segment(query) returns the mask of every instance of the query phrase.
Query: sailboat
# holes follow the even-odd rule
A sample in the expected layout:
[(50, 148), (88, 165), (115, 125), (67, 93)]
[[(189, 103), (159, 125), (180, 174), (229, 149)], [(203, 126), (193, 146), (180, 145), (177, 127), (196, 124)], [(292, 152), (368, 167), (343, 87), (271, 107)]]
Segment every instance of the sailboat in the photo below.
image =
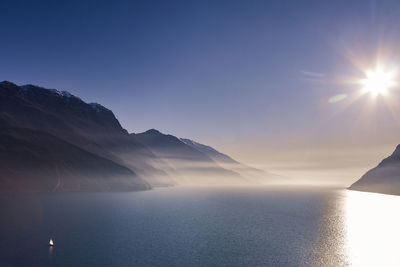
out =
[(49, 242), (49, 246), (54, 246), (53, 240), (50, 238)]

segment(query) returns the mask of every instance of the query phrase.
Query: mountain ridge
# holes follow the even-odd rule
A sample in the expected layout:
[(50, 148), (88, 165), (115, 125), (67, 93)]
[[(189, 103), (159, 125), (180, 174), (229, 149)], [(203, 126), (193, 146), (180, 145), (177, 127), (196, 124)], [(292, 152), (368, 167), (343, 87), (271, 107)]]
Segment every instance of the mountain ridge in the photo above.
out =
[(231, 170), (238, 173), (244, 177), (246, 177), (249, 182), (257, 184), (267, 184), (274, 180), (281, 180), (285, 178), (279, 175), (255, 168), (249, 166), (245, 164), (239, 162), (235, 160), (229, 156), (225, 154), (220, 152), (211, 146), (205, 145), (187, 138), (180, 138), (183, 142), (192, 147), (197, 149), (207, 155), (216, 162), (224, 168)]
[(396, 195), (400, 195), (400, 144), (396, 146), (396, 147), (392, 154), (387, 157), (380, 162), (377, 166), (367, 171), (361, 178), (351, 185), (348, 189), (352, 190), (379, 193)]
[[(243, 184), (247, 182), (239, 173), (222, 167), (216, 162), (205, 154), (194, 148), (189, 146), (177, 137), (169, 134), (164, 134), (159, 131), (154, 129), (151, 129), (144, 132), (135, 134), (138, 140), (150, 148), (156, 155), (158, 157), (162, 159), (164, 164), (163, 168), (167, 168), (173, 172), (174, 178), (180, 184), (202, 184), (201, 180), (207, 180), (204, 176), (208, 176), (207, 184), (226, 184), (229, 179), (235, 184)], [(184, 177), (187, 176), (196, 177), (191, 181), (187, 181)]]
[[(120, 176), (120, 168), (123, 164), (123, 160), (114, 153), (109, 147), (113, 145), (116, 137), (123, 138), (129, 138), (129, 142), (133, 143), (127, 132), (119, 123), (112, 112), (98, 112), (79, 98), (66, 94), (61, 94), (56, 90), (50, 90), (32, 85), (28, 85), (23, 88), (7, 81), (0, 83), (0, 120), (3, 130), (12, 129), (19, 129), (19, 131), (40, 133), (41, 138), (28, 140), (30, 146), (38, 148), (46, 147), (46, 139), (58, 138), (54, 143), (64, 148), (64, 155), (59, 155), (60, 159), (55, 163), (57, 167), (77, 173), (79, 171), (78, 164), (68, 156), (73, 153), (77, 159), (90, 157), (93, 162), (92, 171), (80, 172), (82, 179), (78, 182), (93, 181), (89, 178), (99, 174), (95, 169), (102, 169), (102, 166), (106, 166), (110, 169), (104, 171), (110, 178)], [(131, 187), (126, 185), (126, 179), (114, 179), (115, 187), (120, 183), (133, 190), (150, 189), (149, 185), (133, 171), (124, 166), (122, 167), (128, 170), (125, 175), (130, 177)], [(9, 155), (3, 154), (1, 160), (6, 161), (7, 157), (17, 159), (20, 155), (15, 151), (10, 143), (4, 143), (0, 150), (15, 154)], [(106, 191), (110, 188), (104, 183), (104, 188), (100, 188), (97, 183), (93, 183), (93, 191)], [(0, 170), (0, 181), (9, 181), (13, 177), (6, 176), (4, 171)], [(37, 172), (26, 172), (27, 177), (32, 176), (39, 180)], [(51, 170), (44, 179), (52, 179), (56, 174)], [(49, 149), (45, 149), (42, 157), (45, 158), (53, 152)], [(15, 180), (22, 178), (13, 171), (13, 176)], [(62, 176), (67, 180), (70, 179), (66, 171)], [(42, 187), (43, 191), (48, 191), (48, 187)], [(32, 186), (33, 191), (41, 189)], [(21, 163), (15, 167), (23, 168)], [(54, 150), (59, 149), (55, 144)], [(49, 169), (53, 168), (49, 162)], [(68, 192), (70, 189), (65, 188)]]
[[(240, 163), (210, 147), (196, 143), (188, 144), (174, 135), (164, 134), (154, 128), (142, 133), (129, 133), (122, 126), (112, 111), (98, 103), (87, 103), (77, 96), (66, 91), (45, 88), (29, 84), (20, 86), (8, 81), (2, 81), (0, 85), (0, 133), (6, 141), (0, 147), (0, 159), (9, 164), (0, 165), (0, 184), (7, 184), (9, 189), (18, 189), (18, 185), (22, 186), (24, 191), (79, 191), (138, 190), (150, 189), (155, 186), (237, 184), (248, 184), (250, 181), (234, 168), (225, 168), (221, 159), (217, 160), (216, 156), (223, 157), (230, 163), (243, 167)], [(22, 151), (27, 151), (26, 156), (46, 169), (44, 174), (33, 168), (25, 168), (20, 160)], [(29, 186), (23, 187), (20, 181), (29, 181)], [(86, 165), (78, 161), (88, 159)], [(9, 166), (14, 166), (15, 170), (10, 170)], [(55, 151), (60, 148), (61, 154)], [(49, 142), (54, 147), (48, 147)], [(18, 168), (24, 171), (18, 173)], [(53, 177), (58, 177), (57, 182)]]

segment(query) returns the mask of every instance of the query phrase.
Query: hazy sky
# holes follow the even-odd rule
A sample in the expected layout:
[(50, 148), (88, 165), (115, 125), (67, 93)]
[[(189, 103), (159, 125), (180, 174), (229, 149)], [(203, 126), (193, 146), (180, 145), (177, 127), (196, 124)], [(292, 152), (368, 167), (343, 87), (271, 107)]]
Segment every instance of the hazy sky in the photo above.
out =
[(0, 80), (8, 80), (20, 84), (30, 83), (69, 91), (89, 102), (98, 102), (113, 110), (125, 128), (132, 132), (139, 132), (152, 128), (212, 145), (241, 161), (258, 165), (288, 174), (298, 173), (305, 177), (351, 181), (376, 164), (399, 143), (400, 92), (393, 88), (388, 96), (372, 98), (365, 95), (354, 99), (361, 85), (344, 83), (350, 79), (362, 79), (364, 70), (374, 67), (377, 58), (396, 69), (400, 61), (400, 1), (217, 1), (2, 1), (0, 3)]

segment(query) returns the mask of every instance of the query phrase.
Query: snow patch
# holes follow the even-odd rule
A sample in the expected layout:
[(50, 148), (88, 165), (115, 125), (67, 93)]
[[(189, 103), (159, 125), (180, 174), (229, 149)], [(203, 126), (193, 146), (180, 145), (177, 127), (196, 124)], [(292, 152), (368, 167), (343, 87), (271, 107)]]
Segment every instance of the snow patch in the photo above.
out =
[(97, 112), (105, 111), (109, 111), (109, 110), (100, 104), (96, 103), (89, 103), (90, 106)]
[(50, 91), (59, 96), (68, 99), (66, 100), (74, 98), (80, 100), (81, 100), (80, 98), (74, 95), (67, 91), (60, 91), (56, 89), (47, 89)]

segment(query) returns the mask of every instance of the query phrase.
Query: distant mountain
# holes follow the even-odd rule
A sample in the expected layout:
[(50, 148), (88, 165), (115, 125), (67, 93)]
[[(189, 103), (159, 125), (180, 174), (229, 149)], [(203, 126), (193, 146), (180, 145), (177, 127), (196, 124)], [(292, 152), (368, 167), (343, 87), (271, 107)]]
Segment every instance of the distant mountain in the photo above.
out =
[(349, 189), (354, 190), (371, 192), (382, 193), (387, 194), (400, 195), (400, 145), (398, 145), (394, 151), (390, 156), (386, 158), (374, 168), (370, 170), (366, 173), (356, 182), (349, 187)]
[(251, 167), (241, 163), (233, 159), (229, 156), (220, 152), (215, 149), (211, 147), (194, 141), (186, 138), (181, 138), (180, 140), (189, 146), (203, 153), (209, 157), (220, 165), (226, 169), (234, 171), (240, 174), (248, 180), (249, 182), (254, 183), (264, 184), (284, 178), (284, 177), (268, 172)]
[(203, 153), (208, 156), (212, 159), (216, 161), (216, 162), (230, 164), (241, 164), (230, 157), (228, 155), (224, 154), (209, 146), (201, 144), (189, 139), (185, 138), (180, 138), (180, 140), (189, 146)]
[(173, 135), (164, 134), (154, 129), (149, 130), (135, 135), (136, 139), (150, 148), (164, 163), (163, 169), (169, 169), (172, 173), (175, 180), (178, 184), (211, 184), (244, 184), (249, 182), (246, 179), (236, 172), (222, 167), (208, 155), (189, 145)]

